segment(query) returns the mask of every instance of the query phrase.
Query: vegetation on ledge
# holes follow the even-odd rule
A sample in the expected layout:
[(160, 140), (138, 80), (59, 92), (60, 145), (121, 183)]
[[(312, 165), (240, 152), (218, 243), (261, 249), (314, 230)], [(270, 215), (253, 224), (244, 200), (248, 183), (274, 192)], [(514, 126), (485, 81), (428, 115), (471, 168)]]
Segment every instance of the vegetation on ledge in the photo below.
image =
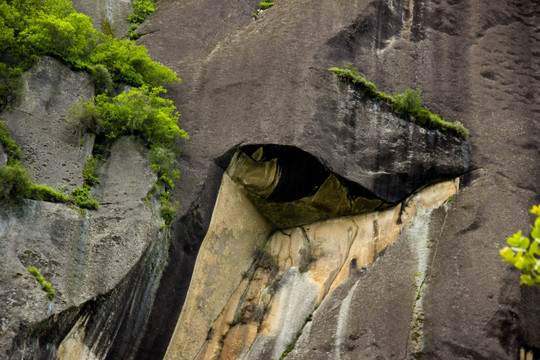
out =
[(386, 103), (393, 108), (396, 113), (404, 114), (408, 115), (412, 122), (426, 128), (433, 129), (437, 129), (450, 134), (465, 141), (468, 139), (469, 131), (459, 122), (450, 122), (440, 118), (438, 114), (433, 114), (426, 109), (422, 107), (421, 90), (408, 89), (403, 93), (390, 96), (383, 92), (378, 91), (375, 85), (367, 80), (359, 74), (358, 69), (350, 65), (346, 65), (344, 69), (333, 67), (329, 69), (341, 79), (350, 82), (368, 96), (378, 101)]
[(259, 5), (259, 9), (261, 10), (265, 10), (275, 5), (275, 3), (273, 2), (261, 2)]
[[(98, 147), (107, 149), (117, 137), (124, 135), (137, 135), (150, 150), (150, 162), (159, 179), (154, 189), (160, 196), (162, 217), (168, 225), (173, 221), (175, 205), (171, 200), (169, 192), (173, 186), (173, 179), (178, 177), (179, 171), (174, 169), (175, 155), (179, 150), (174, 142), (180, 137), (189, 138), (177, 125), (179, 115), (171, 101), (159, 96), (166, 91), (160, 85), (181, 81), (177, 74), (165, 66), (151, 60), (145, 47), (130, 40), (121, 40), (94, 29), (90, 18), (75, 11), (70, 0), (20, 0), (0, 3), (0, 111), (17, 101), (21, 87), (21, 74), (31, 68), (39, 57), (45, 55), (55, 57), (74, 69), (90, 72), (95, 88), (96, 98), (76, 107), (75, 116), (85, 130), (96, 133), (105, 143), (95, 143), (94, 154), (99, 152)], [(75, 189), (72, 196), (67, 196), (45, 186), (32, 184), (28, 175), (18, 160), (20, 155), (10, 155), (9, 163), (0, 169), (0, 199), (16, 202), (26, 198), (58, 202), (72, 202), (83, 208), (98, 209), (99, 204), (89, 197), (90, 186), (100, 183), (95, 174), (98, 162), (96, 157), (87, 158), (83, 186)], [(132, 23), (132, 33), (154, 10), (154, 2), (150, 0), (138, 0), (133, 3), (133, 14), (126, 20)], [(5, 135), (5, 125), (0, 130), (5, 151), (11, 154), (14, 143)], [(128, 92), (112, 97), (115, 90), (115, 83), (133, 86)]]
[[(78, 122), (79, 126), (89, 132), (95, 133), (99, 137), (105, 139), (105, 147), (109, 146), (118, 136), (131, 135), (139, 137), (145, 146), (150, 149), (150, 161), (152, 168), (158, 176), (158, 183), (154, 190), (163, 192), (159, 197), (161, 205), (161, 214), (166, 224), (170, 225), (174, 218), (175, 206), (170, 197), (169, 191), (174, 187), (172, 180), (179, 177), (179, 171), (174, 169), (175, 157), (178, 150), (175, 144), (179, 138), (189, 139), (186, 132), (178, 127), (179, 114), (172, 101), (161, 97), (160, 94), (167, 91), (161, 87), (150, 87), (145, 85), (139, 88), (133, 88), (114, 97), (110, 97), (104, 94), (100, 94), (93, 100), (78, 104), (70, 110), (70, 118)], [(99, 181), (94, 175), (97, 160), (87, 161), (87, 166), (85, 170), (85, 179), (88, 186)]]
[[(150, 59), (145, 47), (128, 40), (120, 40), (94, 29), (90, 17), (77, 13), (73, 8), (71, 1), (65, 0), (18, 0), (20, 1), (0, 2), (0, 109), (15, 101), (20, 91), (20, 78), (22, 73), (30, 68), (40, 56), (47, 55), (57, 58), (76, 69), (99, 74), (101, 81), (109, 82), (104, 78), (108, 77), (114, 82), (119, 82), (138, 87), (144, 85), (156, 86), (167, 83), (180, 80), (172, 70)], [(134, 6), (135, 14), (140, 18), (150, 13), (154, 6), (148, 1), (139, 1)]]
[(51, 284), (47, 281), (46, 281), (42, 275), (40, 275), (39, 271), (36, 267), (29, 266), (25, 269), (32, 275), (33, 275), (38, 282), (41, 286), (43, 291), (47, 293), (49, 300), (53, 300), (57, 292), (53, 289)]

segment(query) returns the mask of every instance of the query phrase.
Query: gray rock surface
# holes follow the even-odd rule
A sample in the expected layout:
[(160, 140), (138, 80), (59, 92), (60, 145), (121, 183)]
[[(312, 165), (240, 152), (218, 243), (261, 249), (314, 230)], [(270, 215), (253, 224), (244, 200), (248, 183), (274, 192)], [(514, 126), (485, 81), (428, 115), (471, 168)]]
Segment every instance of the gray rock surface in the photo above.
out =
[[(259, 2), (245, 0), (234, 2), (160, 0), (155, 14), (140, 27), (141, 40), (155, 59), (175, 69), (185, 81), (170, 87), (169, 95), (183, 112), (181, 125), (192, 135), (179, 158), (182, 176), (173, 196), (181, 202), (181, 211), (174, 226), (168, 265), (154, 301), (140, 293), (147, 279), (132, 287), (152, 262), (143, 260), (110, 294), (100, 305), (96, 322), (108, 324), (113, 344), (104, 346), (103, 353), (122, 358), (135, 351), (125, 344), (142, 342), (135, 356), (141, 359), (160, 359), (165, 351), (186, 294), (197, 251), (208, 226), (223, 169), (239, 144), (287, 144), (309, 152), (338, 174), (359, 183), (385, 197), (399, 196), (425, 180), (480, 169), (464, 179), (469, 186), (453, 199), (445, 221), (434, 220), (442, 229), (421, 297), (424, 309), (422, 347), (413, 344), (414, 292), (401, 284), (415, 284), (404, 272), (414, 268), (414, 259), (407, 258), (411, 239), (397, 245), (388, 258), (403, 262), (402, 266), (391, 266), (383, 258), (362, 281), (343, 284), (334, 306), (322, 305), (305, 341), (321, 339), (321, 348), (300, 345), (294, 356), (301, 358), (338, 354), (342, 359), (355, 358), (360, 347), (366, 346), (364, 358), (416, 356), (427, 359), (516, 359), (520, 347), (539, 349), (538, 290), (517, 288), (518, 274), (500, 260), (498, 250), (513, 231), (528, 228), (530, 205), (539, 202), (539, 149), (538, 62), (540, 5), (535, 2), (451, 0), (397, 2), (381, 0), (321, 1), (282, 1), (264, 12), (256, 22), (251, 17)], [(467, 151), (440, 153), (453, 140), (421, 130), (409, 131), (377, 113), (377, 106), (361, 100), (325, 69), (353, 62), (364, 76), (386, 92), (402, 91), (406, 87), (422, 87), (425, 105), (449, 120), (460, 120), (471, 130), (469, 159)], [(46, 296), (15, 266), (0, 281), (11, 278), (27, 296), (39, 303), (35, 314), (25, 314), (31, 321), (44, 318)], [(354, 311), (345, 327), (339, 353), (323, 324), (338, 325), (339, 311), (348, 298)], [(30, 146), (8, 120), (16, 140), (35, 167), (35, 177), (45, 173)], [(24, 303), (7, 290), (1, 298), (25, 311)], [(144, 307), (139, 318), (125, 313), (125, 304)], [(14, 337), (12, 321), (1, 319), (0, 330)], [(107, 337), (96, 330), (85, 333), (85, 342)], [(79, 159), (67, 167), (82, 170)], [(148, 282), (156, 290), (159, 276)], [(107, 321), (107, 313), (120, 314)], [(118, 328), (140, 331), (113, 331)]]
[(4, 151), (4, 149), (1, 143), (0, 145), (0, 165), (5, 164), (7, 162), (8, 158), (7, 154)]
[[(73, 326), (91, 318), (96, 327), (86, 326), (80, 343), (74, 342), (78, 347), (90, 349), (89, 354), (110, 351), (116, 333), (124, 334), (119, 329), (128, 325), (137, 330), (144, 327), (166, 259), (163, 254), (168, 244), (168, 232), (161, 229), (163, 223), (159, 216), (159, 203), (153, 199), (145, 199), (157, 179), (148, 162), (147, 151), (134, 139), (126, 137), (117, 140), (112, 146), (109, 159), (97, 167), (100, 185), (92, 189), (91, 195), (101, 202), (99, 211), (85, 211), (71, 205), (32, 201), (11, 208), (1, 207), (0, 215), (0, 358), (26, 358), (34, 356), (53, 356), (57, 349), (72, 349), (73, 342), (61, 347), (61, 342)], [(12, 111), (2, 114), (16, 143), (21, 146), (24, 166), (30, 168), (36, 182), (67, 190), (83, 185), (82, 172), (85, 160), (92, 152), (93, 136), (85, 136), (81, 147), (79, 143), (79, 133), (67, 124), (64, 117), (69, 107), (76, 102), (89, 99), (93, 94), (93, 88), (86, 73), (75, 73), (52, 58), (42, 58), (37, 65), (24, 75), (24, 101)], [(45, 280), (51, 283), (56, 295), (52, 302), (33, 276), (28, 273), (26, 266), (36, 267)], [(127, 316), (122, 310), (129, 298), (137, 299), (138, 316)], [(111, 324), (99, 325), (108, 318), (117, 320)], [(131, 278), (127, 275), (138, 271), (142, 274)], [(131, 333), (126, 333), (123, 338), (129, 338)], [(40, 341), (44, 336), (49, 342)]]
[(75, 10), (90, 16), (93, 20), (94, 27), (99, 30), (116, 37), (121, 38), (127, 33), (130, 28), (131, 24), (126, 21), (127, 17), (132, 13), (132, 9), (131, 5), (134, 0), (76, 0), (72, 2)]
[(87, 135), (82, 135), (67, 122), (66, 116), (70, 107), (80, 101), (87, 101), (94, 96), (93, 86), (90, 81), (90, 76), (83, 72), (73, 72), (57, 60), (47, 57), (42, 57), (35, 66), (23, 75), (23, 91), (24, 95), (22, 101), (10, 111), (0, 114), (11, 131), (11, 136), (21, 149), (23, 156), (22, 162), (24, 166), (30, 173), (36, 183), (45, 185), (70, 193), (76, 186), (82, 186), (83, 181), (82, 174), (85, 164), (85, 159), (91, 155), (93, 144), (93, 136)]
[[(129, 138), (121, 138), (112, 146), (110, 158), (100, 171), (101, 185), (96, 191), (96, 196), (102, 203), (99, 211), (83, 211), (72, 206), (33, 201), (13, 209), (2, 209), (0, 213), (0, 244), (2, 258), (0, 271), (2, 282), (0, 300), (0, 318), (4, 326), (0, 352), (5, 354), (21, 323), (31, 328), (49, 317), (72, 307), (78, 307), (84, 303), (113, 290), (135, 266), (151, 243), (160, 238), (160, 227), (162, 223), (156, 213), (157, 204), (145, 203), (146, 195), (156, 181), (156, 177), (150, 167), (141, 146)], [(49, 301), (37, 282), (26, 270), (26, 266), (35, 266), (56, 291), (54, 301)]]

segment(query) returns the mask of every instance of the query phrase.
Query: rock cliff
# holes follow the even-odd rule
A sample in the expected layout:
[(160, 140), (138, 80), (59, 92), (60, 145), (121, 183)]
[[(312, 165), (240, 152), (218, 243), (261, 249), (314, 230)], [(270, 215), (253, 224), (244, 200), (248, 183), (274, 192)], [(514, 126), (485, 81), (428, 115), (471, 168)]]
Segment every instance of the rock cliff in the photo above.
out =
[[(146, 151), (130, 138), (117, 142), (108, 161), (100, 166), (102, 184), (91, 192), (103, 204), (99, 211), (82, 212), (67, 205), (32, 201), (0, 213), (0, 352), (8, 358), (111, 359), (280, 359), (399, 359), (515, 359), (527, 352), (540, 354), (539, 289), (518, 288), (518, 274), (499, 259), (498, 250), (512, 232), (529, 227), (528, 208), (539, 201), (539, 87), (540, 5), (532, 1), (412, 0), (280, 1), (254, 18), (259, 2), (251, 0), (228, 2), (160, 0), (151, 16), (136, 30), (152, 57), (179, 73), (184, 82), (170, 86), (168, 94), (182, 111), (182, 125), (191, 136), (178, 158), (182, 173), (172, 195), (181, 205), (170, 234), (162, 229), (154, 202), (143, 202), (155, 178), (146, 161)], [(75, 137), (62, 119), (71, 103), (92, 97), (94, 91), (86, 75), (69, 71), (54, 60), (44, 59), (24, 76), (26, 98), (13, 112), (2, 114), (24, 154), (24, 162), (38, 182), (68, 190), (81, 185), (83, 164), (92, 147), (93, 137)], [(425, 106), (449, 120), (460, 120), (470, 131), (469, 142), (459, 140), (442, 132), (421, 127), (338, 79), (328, 68), (351, 63), (381, 90), (390, 93), (421, 87)], [(89, 2), (74, 0), (74, 7), (92, 16), (103, 27), (103, 14), (126, 12), (127, 1)], [(23, 267), (35, 265), (58, 292), (52, 302)]]
[[(125, 315), (115, 317), (111, 308), (125, 308), (129, 298), (111, 294), (126, 292), (138, 301), (132, 308), (148, 307), (165, 263), (164, 255), (169, 239), (159, 215), (159, 207), (153, 200), (146, 201), (147, 195), (156, 181), (156, 176), (148, 163), (146, 150), (133, 139), (125, 137), (115, 142), (107, 160), (99, 169), (100, 185), (92, 189), (92, 196), (102, 204), (99, 211), (88, 211), (69, 205), (30, 200), (15, 207), (2, 207), (0, 211), (1, 273), (0, 317), (2, 321), (0, 348), (4, 358), (17, 359), (45, 358), (49, 356), (70, 359), (77, 358), (73, 352), (85, 355), (81, 358), (93, 358), (107, 355), (113, 339)], [(93, 87), (87, 74), (73, 72), (52, 58), (42, 58), (24, 77), (24, 101), (11, 111), (2, 114), (24, 154), (23, 163), (31, 172), (35, 182), (70, 191), (83, 183), (82, 173), (86, 158), (91, 154), (94, 138), (86, 135), (81, 138), (65, 118), (70, 105), (77, 101), (85, 100), (93, 95)], [(57, 293), (54, 299), (49, 299), (34, 277), (25, 270), (27, 266), (36, 267)], [(141, 275), (144, 279), (139, 286), (122, 290), (129, 281), (127, 274), (142, 266)], [(82, 341), (93, 332), (107, 335), (90, 343)], [(110, 334), (102, 322), (107, 319), (117, 319)], [(101, 307), (105, 308), (101, 320), (99, 315)], [(131, 320), (145, 315), (144, 310)], [(138, 320), (138, 327), (144, 326), (144, 321)], [(88, 325), (89, 318), (97, 324)]]

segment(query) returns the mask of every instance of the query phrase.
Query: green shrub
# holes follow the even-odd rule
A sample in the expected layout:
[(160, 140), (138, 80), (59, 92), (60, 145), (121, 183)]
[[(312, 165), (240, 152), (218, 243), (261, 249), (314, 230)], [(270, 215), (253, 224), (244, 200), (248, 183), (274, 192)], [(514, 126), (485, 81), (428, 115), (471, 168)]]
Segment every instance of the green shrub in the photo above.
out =
[(20, 149), (10, 137), (10, 131), (3, 120), (0, 119), (0, 142), (3, 148), (7, 155), (10, 159), (19, 160), (21, 159)]
[(15, 103), (18, 99), (20, 95), (22, 87), (22, 69), (17, 67), (12, 67), (0, 61), (0, 110), (11, 104)]
[(72, 12), (63, 17), (52, 14), (41, 14), (30, 22), (26, 28), (19, 35), (19, 40), (29, 48), (32, 53), (39, 54), (50, 54), (58, 57), (69, 63), (77, 63), (88, 56), (97, 40), (96, 33), (91, 20), (88, 16), (74, 12)]
[(168, 191), (164, 191), (159, 195), (160, 203), (160, 213), (164, 221), (166, 226), (170, 226), (173, 221), (178, 207), (178, 203), (171, 201), (170, 193)]
[(167, 189), (173, 189), (172, 179), (178, 177), (178, 171), (172, 168), (175, 162), (175, 141), (179, 138), (189, 138), (186, 132), (177, 126), (179, 115), (171, 100), (165, 99), (158, 95), (166, 90), (160, 87), (152, 88), (143, 85), (140, 89), (133, 88), (127, 93), (123, 93), (113, 98), (103, 95), (98, 95), (95, 100), (79, 104), (70, 111), (70, 117), (77, 121), (88, 130), (105, 137), (109, 142), (123, 135), (138, 135), (150, 149), (150, 161), (154, 170), (158, 175)]
[(91, 64), (102, 64), (107, 68), (112, 77), (113, 81), (127, 84), (138, 87), (143, 85), (156, 86), (171, 82), (180, 82), (180, 80), (174, 72), (168, 68), (156, 62), (152, 61), (145, 47), (140, 45), (135, 45), (134, 41), (126, 40), (118, 40), (109, 35), (100, 34), (99, 43), (91, 53), (89, 59)]
[(126, 35), (126, 38), (134, 41), (138, 39), (139, 38), (139, 34), (136, 31), (138, 27), (138, 24), (132, 24), (130, 28), (130, 29)]
[(427, 109), (422, 108), (421, 90), (406, 89), (404, 93), (389, 96), (383, 92), (378, 91), (375, 85), (360, 75), (358, 69), (350, 64), (346, 64), (343, 69), (333, 67), (328, 70), (332, 72), (342, 80), (350, 82), (362, 91), (368, 96), (392, 106), (395, 112), (408, 114), (413, 122), (421, 126), (433, 129), (438, 129), (466, 141), (469, 135), (469, 131), (459, 122), (449, 122), (440, 118), (438, 115), (430, 113)]
[[(421, 90), (406, 89), (403, 93), (398, 94), (394, 94), (393, 99), (393, 105), (396, 110), (403, 112), (411, 113), (420, 111), (422, 103), (421, 94)], [(424, 115), (430, 116), (429, 111), (425, 110), (427, 114)]]
[(265, 10), (275, 5), (275, 3), (273, 2), (261, 2), (259, 5), (259, 9), (261, 10)]
[[(166, 190), (173, 188), (172, 179), (177, 176), (177, 171), (171, 168), (174, 162), (175, 140), (180, 137), (188, 138), (187, 134), (177, 126), (178, 114), (172, 102), (159, 96), (166, 91), (158, 85), (181, 81), (177, 74), (165, 66), (151, 60), (145, 47), (128, 40), (119, 40), (113, 37), (110, 23), (103, 23), (106, 34), (93, 29), (91, 19), (85, 15), (76, 13), (70, 0), (17, 0), (0, 3), (0, 108), (15, 100), (22, 83), (20, 79), (22, 72), (28, 70), (41, 55), (50, 55), (63, 61), (75, 69), (90, 72), (98, 95), (95, 100), (73, 108), (70, 114), (84, 129), (94, 132), (108, 141), (107, 145), (121, 135), (131, 134), (139, 136), (150, 149), (155, 162), (153, 167)], [(90, 199), (87, 186), (98, 182), (91, 165), (84, 170), (85, 186), (74, 190), (74, 202), (83, 208), (97, 209), (99, 205), (95, 200)], [(148, 0), (140, 0), (133, 3), (134, 14), (129, 20), (133, 25), (130, 37), (136, 37), (135, 27), (154, 11), (154, 3)], [(66, 196), (46, 187), (36, 185), (31, 188), (29, 196), (36, 199), (65, 202)], [(1, 196), (24, 198), (23, 192), (12, 181), (1, 183)], [(108, 97), (113, 88), (114, 81), (142, 88), (130, 90), (113, 98)], [(14, 166), (2, 168), (3, 178), (21, 177), (26, 174), (20, 165)], [(170, 223), (174, 213), (174, 206), (169, 202), (162, 205), (162, 212)], [(3, 146), (10, 151), (10, 142)], [(0, 137), (4, 133), (4, 129), (0, 127)]]
[(0, 166), (0, 204), (5, 204), (10, 205), (19, 202), (28, 197), (29, 193), (30, 193), (31, 181), (30, 177), (22, 166), (17, 160), (10, 163), (12, 164)]
[(82, 187), (78, 187), (73, 190), (73, 194), (75, 203), (80, 207), (86, 209), (95, 210), (99, 210), (99, 203), (91, 198), (89, 193), (90, 187), (86, 185)]
[[(92, 72), (94, 66), (100, 64), (106, 67), (114, 81), (123, 82), (135, 86), (146, 84), (154, 86), (180, 80), (172, 70), (150, 59), (144, 46), (136, 45), (130, 41), (116, 39), (110, 35), (94, 30), (90, 17), (75, 12), (69, 0), (49, 0), (45, 1), (27, 0), (0, 3), (0, 61), (10, 66), (0, 69), (0, 97), (5, 103), (13, 91), (8, 89), (18, 89), (17, 80), (21, 71), (28, 70), (40, 55), (50, 55), (58, 58), (78, 69)], [(147, 0), (137, 2), (137, 9), (147, 14), (151, 6)], [(6, 77), (6, 71), (10, 72)], [(3, 86), (9, 88), (3, 90)]]
[(139, 24), (143, 22), (146, 18), (154, 12), (155, 8), (153, 1), (147, 0), (140, 0), (136, 1), (132, 4), (133, 12), (127, 19), (128, 22), (133, 23)]
[(530, 234), (532, 241), (528, 238), (523, 236), (521, 230), (513, 234), (513, 236), (508, 238), (507, 242), (510, 247), (503, 248), (500, 253), (504, 261), (512, 264), (521, 271), (520, 281), (520, 285), (534, 286), (540, 284), (540, 205), (536, 205), (531, 208), (530, 212), (537, 216), (535, 220)]
[(109, 95), (113, 89), (113, 82), (109, 72), (106, 67), (100, 64), (98, 64), (92, 67), (91, 75), (92, 81), (94, 85), (96, 95), (102, 94)]
[(92, 186), (99, 184), (99, 180), (95, 175), (96, 169), (98, 162), (99, 161), (97, 157), (91, 156), (90, 157), (86, 159), (85, 166), (85, 167), (83, 171), (83, 176), (85, 184), (85, 185)]

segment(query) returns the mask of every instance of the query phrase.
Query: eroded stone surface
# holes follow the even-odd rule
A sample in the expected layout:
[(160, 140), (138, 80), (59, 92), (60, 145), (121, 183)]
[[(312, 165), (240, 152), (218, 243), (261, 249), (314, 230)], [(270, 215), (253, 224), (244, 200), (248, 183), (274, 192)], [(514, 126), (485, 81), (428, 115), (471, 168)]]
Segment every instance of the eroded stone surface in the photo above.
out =
[[(149, 165), (143, 148), (131, 138), (121, 138), (112, 146), (110, 159), (103, 166), (99, 174), (102, 182), (99, 188), (95, 190), (102, 204), (98, 211), (83, 211), (73, 206), (34, 201), (9, 209), (2, 209), (0, 215), (1, 269), (0, 320), (4, 324), (0, 352), (5, 353), (12, 346), (11, 341), (18, 331), (20, 324), (31, 327), (51, 316), (108, 292), (118, 285), (139, 260), (151, 241), (158, 238), (161, 222), (151, 205), (145, 203), (146, 195), (156, 181), (156, 177)], [(25, 266), (35, 266), (56, 291), (54, 300), (50, 301), (35, 279), (26, 271)]]
[[(161, 237), (159, 231), (162, 224), (153, 201), (146, 203), (145, 197), (157, 179), (147, 161), (147, 152), (134, 139), (121, 138), (112, 146), (109, 161), (99, 163), (98, 175), (102, 183), (90, 192), (101, 204), (100, 211), (86, 211), (70, 205), (31, 201), (16, 207), (1, 209), (0, 227), (1, 257), (0, 277), (2, 282), (0, 300), (1, 338), (0, 353), (10, 358), (25, 358), (24, 350), (52, 352), (62, 339), (56, 337), (50, 345), (38, 342), (40, 336), (60, 337), (74, 325), (80, 310), (87, 319), (98, 316), (87, 309), (87, 302), (112, 291), (136, 265), (150, 244)], [(82, 186), (85, 161), (92, 151), (93, 135), (82, 135), (66, 122), (65, 117), (70, 106), (93, 96), (93, 89), (87, 73), (73, 72), (56, 60), (44, 56), (31, 70), (24, 74), (24, 99), (13, 111), (2, 114), (16, 143), (21, 147), (23, 162), (36, 182), (69, 192), (75, 187)], [(82, 343), (83, 335), (96, 332), (93, 328), (82, 329), (77, 327), (72, 329), (73, 338), (79, 339), (76, 346), (64, 346), (62, 352), (64, 359), (87, 352), (90, 359), (95, 355), (95, 350), (83, 350), (98, 346), (96, 342)], [(35, 266), (57, 293), (51, 302), (35, 279), (26, 271), (25, 266)], [(142, 278), (149, 280), (148, 295), (154, 294), (158, 283), (151, 278), (159, 279), (160, 273)], [(119, 317), (118, 324), (105, 326), (113, 335), (125, 320)], [(141, 304), (133, 305), (139, 308), (152, 303), (152, 299), (141, 298)], [(148, 308), (132, 319), (144, 319), (148, 312)], [(115, 306), (99, 304), (104, 313)], [(120, 299), (122, 291), (129, 293), (129, 289), (115, 291)], [(53, 315), (59, 322), (45, 320)], [(163, 264), (152, 268), (163, 270)]]
[(195, 267), (196, 276), (192, 280), (188, 294), (188, 298), (167, 352), (165, 359), (176, 359), (180, 358), (193, 359), (199, 353), (213, 322), (225, 306), (229, 298), (241, 281), (242, 273), (248, 270), (252, 263), (252, 257), (256, 247), (261, 246), (269, 234), (271, 227), (265, 219), (258, 213), (253, 205), (234, 182), (225, 174), (212, 219), (212, 223), (207, 234)]
[(12, 111), (6, 111), (0, 115), (5, 121), (15, 142), (21, 149), (23, 155), (22, 162), (33, 178), (34, 182), (52, 187), (58, 190), (64, 190), (69, 194), (76, 186), (82, 186), (83, 181), (82, 172), (84, 168), (86, 158), (91, 155), (94, 137), (90, 135), (81, 135), (79, 131), (67, 122), (66, 115), (70, 107), (80, 101), (86, 101), (92, 98), (94, 94), (93, 86), (90, 81), (90, 76), (84, 72), (73, 72), (57, 60), (47, 57), (42, 57), (35, 66), (23, 75), (23, 98), (20, 104), (14, 107)]
[(76, 0), (72, 2), (75, 10), (91, 17), (93, 21), (93, 24), (96, 29), (119, 38), (123, 38), (130, 28), (131, 24), (127, 22), (127, 18), (133, 11), (131, 5), (134, 0), (96, 0), (86, 1)]
[[(414, 238), (419, 231), (416, 227), (425, 228), (426, 237), (429, 230), (429, 209), (437, 208), (457, 190), (457, 180), (442, 182), (425, 188), (402, 204), (380, 212), (337, 218), (293, 228), (276, 230), (268, 239), (263, 251), (274, 261), (274, 265), (259, 254), (254, 252), (254, 243), (231, 229), (238, 228), (237, 221), (241, 219), (241, 229), (260, 229), (260, 220), (256, 209), (243, 194), (245, 190), (233, 182), (225, 173), (209, 232), (201, 248), (184, 308), (165, 359), (216, 359), (220, 357), (244, 359), (278, 359), (304, 326), (307, 317), (317, 306), (325, 303), (340, 286), (362, 275), (388, 245), (405, 235)], [(348, 307), (359, 302), (351, 294)], [(345, 335), (347, 327), (341, 323), (339, 331)], [(256, 242), (260, 244), (264, 235), (263, 231)], [(337, 321), (349, 316), (348, 310)], [(418, 275), (425, 278), (426, 268)], [(410, 276), (414, 284), (414, 271)], [(266, 225), (267, 237), (270, 228)], [(227, 285), (233, 281), (234, 286)], [(242, 213), (247, 210), (253, 213)], [(236, 251), (228, 251), (234, 247)]]
[[(536, 327), (524, 309), (534, 307), (531, 296), (514, 288), (518, 276), (499, 260), (497, 249), (504, 246), (506, 237), (517, 229), (527, 229), (529, 222), (527, 209), (538, 200), (539, 186), (533, 174), (538, 173), (538, 104), (533, 93), (539, 87), (537, 58), (540, 39), (536, 31), (540, 10), (536, 2), (418, 1), (395, 2), (374, 0), (312, 2), (308, 1), (283, 2), (266, 11), (259, 21), (248, 19), (256, 6), (247, 1), (218, 5), (209, 0), (186, 2), (161, 0), (162, 6), (144, 26), (148, 30), (160, 30), (141, 38), (151, 54), (177, 71), (184, 80), (182, 84), (173, 86), (169, 94), (182, 105), (183, 125), (192, 137), (179, 160), (185, 171), (174, 195), (186, 203), (182, 211), (187, 216), (178, 223), (178, 241), (189, 238), (190, 250), (202, 237), (186, 237), (192, 219), (186, 213), (198, 205), (200, 198), (209, 199), (205, 185), (216, 158), (238, 145), (274, 143), (296, 146), (316, 156), (338, 173), (368, 185), (378, 176), (392, 188), (380, 188), (387, 193), (406, 177), (424, 176), (434, 161), (439, 161), (438, 152), (410, 151), (393, 146), (398, 142), (418, 150), (413, 134), (419, 135), (427, 145), (440, 141), (429, 132), (398, 130), (402, 137), (411, 134), (411, 142), (398, 138), (395, 127), (381, 116), (374, 119), (355, 116), (356, 111), (378, 115), (376, 105), (368, 105), (369, 109), (359, 109), (353, 105), (358, 102), (347, 86), (325, 70), (351, 62), (380, 90), (390, 93), (421, 87), (425, 105), (446, 119), (462, 121), (471, 131), (470, 144), (471, 156), (459, 159), (460, 166), (469, 164), (469, 170), (483, 168), (486, 182), (469, 193), (472, 201), (458, 200), (450, 209), (451, 227), (442, 234), (447, 247), (434, 262), (441, 276), (433, 279), (437, 293), (430, 316), (432, 358), (473, 357), (483, 356), (513, 359), (517, 356), (517, 343), (536, 344), (540, 341)], [(368, 164), (400, 171), (380, 172), (356, 161), (365, 155)], [(409, 156), (424, 159), (423, 166), (404, 168), (399, 163), (410, 166)], [(478, 272), (491, 280), (474, 286)], [(178, 251), (175, 257), (193, 258), (193, 252)], [(516, 331), (500, 331), (502, 324), (511, 324)], [(454, 308), (460, 309), (460, 317), (451, 316)], [(380, 163), (397, 159), (393, 166)], [(209, 224), (209, 215), (198, 224)], [(459, 250), (459, 256), (452, 256), (452, 250)], [(484, 256), (487, 248), (492, 256)]]

